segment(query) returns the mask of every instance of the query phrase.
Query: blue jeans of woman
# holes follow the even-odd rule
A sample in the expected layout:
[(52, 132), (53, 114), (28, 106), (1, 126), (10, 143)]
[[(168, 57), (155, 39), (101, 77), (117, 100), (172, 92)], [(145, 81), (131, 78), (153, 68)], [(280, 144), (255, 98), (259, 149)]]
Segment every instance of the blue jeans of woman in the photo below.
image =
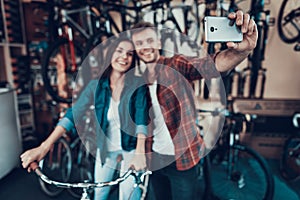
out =
[[(115, 172), (116, 168), (118, 164), (117, 157), (121, 154), (123, 158), (122, 162), (121, 163), (121, 168), (120, 175), (121, 175), (128, 169), (129, 165), (130, 162), (134, 155), (135, 151), (129, 151), (131, 152), (123, 151), (116, 151), (114, 152), (108, 152), (104, 165), (102, 165), (100, 159), (96, 159), (94, 174), (95, 181), (98, 182), (111, 181)], [(134, 188), (135, 181), (133, 176), (130, 176), (130, 177), (121, 183), (120, 182), (119, 191), (119, 199), (122, 200), (127, 200), (129, 199), (136, 200), (140, 199), (140, 195), (135, 193), (134, 197), (132, 196), (132, 192)], [(111, 187), (106, 187), (102, 188), (99, 188), (95, 189), (94, 198), (94, 200), (104, 200), (108, 199)], [(97, 158), (101, 157), (99, 156), (100, 152), (98, 150), (97, 153)]]

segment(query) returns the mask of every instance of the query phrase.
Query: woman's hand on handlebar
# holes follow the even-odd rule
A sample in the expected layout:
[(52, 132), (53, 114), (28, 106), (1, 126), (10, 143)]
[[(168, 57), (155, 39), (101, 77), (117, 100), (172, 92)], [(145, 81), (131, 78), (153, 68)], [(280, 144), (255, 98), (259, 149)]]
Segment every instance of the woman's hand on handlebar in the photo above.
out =
[(24, 153), (20, 155), (21, 160), (23, 168), (27, 168), (27, 171), (29, 172), (33, 171), (32, 170), (30, 166), (31, 163), (36, 161), (37, 162), (38, 162), (43, 159), (46, 154), (48, 153), (49, 149), (44, 147), (42, 143), (41, 145), (35, 148), (33, 148), (24, 152)]
[(145, 170), (146, 168), (146, 158), (145, 154), (141, 153), (137, 153), (136, 151), (135, 155), (131, 161), (131, 165), (130, 166), (136, 171)]

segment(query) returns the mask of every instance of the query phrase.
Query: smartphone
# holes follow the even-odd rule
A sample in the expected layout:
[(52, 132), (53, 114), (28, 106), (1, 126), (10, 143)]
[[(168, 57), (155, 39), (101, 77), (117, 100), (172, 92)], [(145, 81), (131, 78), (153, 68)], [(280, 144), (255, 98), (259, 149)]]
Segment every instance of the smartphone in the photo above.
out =
[(205, 30), (205, 38), (206, 42), (241, 42), (243, 39), (243, 35), (240, 27), (236, 26), (236, 23), (232, 20), (226, 17), (218, 17), (208, 16), (204, 18)]

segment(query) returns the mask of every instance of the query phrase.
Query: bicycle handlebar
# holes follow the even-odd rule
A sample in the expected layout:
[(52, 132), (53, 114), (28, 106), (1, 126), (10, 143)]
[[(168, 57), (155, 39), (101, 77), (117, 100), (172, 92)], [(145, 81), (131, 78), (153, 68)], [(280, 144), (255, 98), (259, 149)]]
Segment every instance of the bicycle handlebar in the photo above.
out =
[(250, 114), (246, 114), (238, 112), (234, 112), (227, 110), (229, 109), (223, 109), (217, 108), (214, 110), (209, 110), (199, 109), (195, 110), (199, 113), (201, 112), (206, 113), (211, 113), (212, 116), (216, 116), (221, 115), (234, 119), (241, 119), (245, 121), (249, 121), (254, 118), (256, 118), (256, 115)]
[(148, 175), (152, 174), (152, 172), (148, 170), (140, 174), (135, 170), (134, 169), (130, 169), (127, 171), (120, 177), (114, 180), (105, 182), (87, 183), (81, 183), (83, 182), (75, 183), (71, 183), (55, 181), (48, 178), (42, 171), (36, 162), (30, 163), (30, 167), (40, 178), (41, 179), (48, 184), (54, 185), (58, 187), (65, 188), (84, 188), (89, 189), (94, 188), (98, 188), (116, 185), (127, 179), (130, 175), (134, 175), (136, 181), (137, 179), (139, 183), (143, 181), (146, 175)]

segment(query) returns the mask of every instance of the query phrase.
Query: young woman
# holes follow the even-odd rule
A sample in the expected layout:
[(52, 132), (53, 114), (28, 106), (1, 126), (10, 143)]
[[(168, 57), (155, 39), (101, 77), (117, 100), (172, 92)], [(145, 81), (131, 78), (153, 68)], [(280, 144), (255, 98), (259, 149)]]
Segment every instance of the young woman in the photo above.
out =
[[(119, 37), (110, 45), (106, 54), (106, 62), (104, 63), (103, 74), (98, 80), (92, 80), (85, 88), (76, 102), (59, 122), (54, 130), (44, 142), (36, 148), (31, 149), (25, 152), (21, 156), (22, 166), (30, 171), (29, 164), (34, 161), (40, 161), (48, 152), (52, 144), (56, 142), (66, 131), (70, 131), (93, 103), (95, 107), (95, 116), (99, 125), (96, 128), (97, 139), (96, 137), (97, 147), (96, 160), (94, 177), (96, 182), (109, 181), (113, 178), (118, 156), (122, 155), (123, 158), (121, 170), (121, 174), (130, 167), (134, 167), (137, 171), (146, 168), (146, 159), (144, 153), (145, 139), (147, 134), (148, 112), (147, 98), (148, 94), (147, 87), (143, 84), (142, 79), (134, 75), (135, 55), (134, 47), (130, 40)], [(131, 177), (120, 184), (120, 199), (127, 199), (133, 189), (134, 179)], [(95, 200), (103, 199), (107, 199), (110, 188), (100, 188), (95, 190)]]

